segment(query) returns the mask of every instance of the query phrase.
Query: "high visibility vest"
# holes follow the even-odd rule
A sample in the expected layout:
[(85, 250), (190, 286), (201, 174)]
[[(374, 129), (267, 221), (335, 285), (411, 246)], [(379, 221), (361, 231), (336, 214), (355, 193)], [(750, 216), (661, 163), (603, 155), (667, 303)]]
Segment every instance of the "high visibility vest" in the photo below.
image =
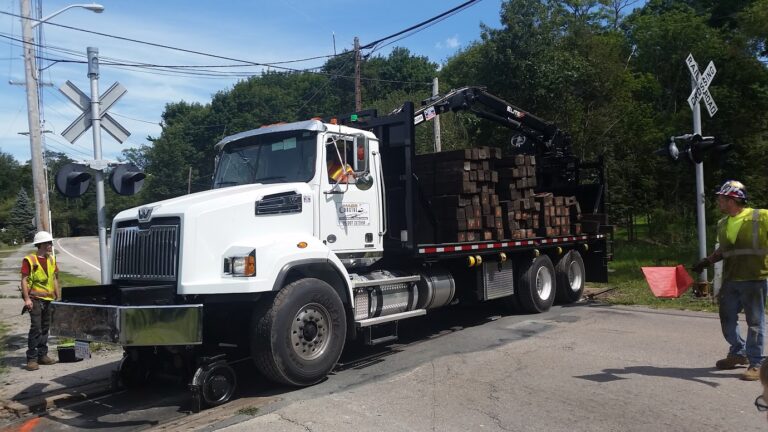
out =
[[(738, 215), (722, 218), (718, 223), (718, 239), (723, 258), (723, 281), (746, 281), (768, 279), (768, 210), (748, 208)], [(727, 229), (729, 218), (737, 218), (742, 222), (734, 242), (728, 238)]]
[(55, 285), (54, 285), (56, 266), (55, 258), (51, 256), (47, 256), (47, 264), (46, 271), (44, 271), (38, 260), (36, 254), (30, 254), (23, 259), (29, 263), (30, 273), (28, 277), (29, 296), (49, 301), (54, 300), (55, 290)]

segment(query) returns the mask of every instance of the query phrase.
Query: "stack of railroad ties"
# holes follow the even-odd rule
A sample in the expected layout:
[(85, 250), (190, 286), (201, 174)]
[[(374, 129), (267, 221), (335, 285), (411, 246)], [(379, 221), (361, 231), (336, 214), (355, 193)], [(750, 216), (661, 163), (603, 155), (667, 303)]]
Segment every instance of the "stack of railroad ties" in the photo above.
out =
[[(418, 155), (415, 162), (415, 170), (419, 181), (420, 191), (431, 204), (432, 216), (424, 215), (419, 222), (419, 242), (445, 243), (563, 236), (581, 234), (581, 211), (575, 196), (554, 196), (549, 192), (533, 193), (536, 186), (535, 156), (519, 155), (503, 157), (500, 148), (478, 147), (474, 148)], [(435, 224), (428, 223), (426, 217), (434, 218)]]

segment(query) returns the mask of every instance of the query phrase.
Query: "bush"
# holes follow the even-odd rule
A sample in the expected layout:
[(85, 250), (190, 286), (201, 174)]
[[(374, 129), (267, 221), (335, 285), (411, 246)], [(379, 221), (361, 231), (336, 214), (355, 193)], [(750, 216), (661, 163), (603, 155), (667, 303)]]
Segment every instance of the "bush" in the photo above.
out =
[(656, 242), (671, 245), (679, 245), (688, 244), (697, 239), (697, 228), (696, 221), (684, 216), (676, 212), (664, 209), (654, 209), (649, 216), (649, 224), (648, 235), (650, 239)]

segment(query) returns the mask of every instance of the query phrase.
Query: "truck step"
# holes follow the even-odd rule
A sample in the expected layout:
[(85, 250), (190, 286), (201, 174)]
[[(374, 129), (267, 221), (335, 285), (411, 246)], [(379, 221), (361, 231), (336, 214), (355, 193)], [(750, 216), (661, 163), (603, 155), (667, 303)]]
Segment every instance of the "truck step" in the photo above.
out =
[(398, 340), (398, 321), (392, 321), (381, 325), (371, 326), (363, 328), (365, 345), (372, 346), (393, 342)]
[(360, 320), (355, 321), (356, 326), (359, 328), (363, 328), (399, 320), (419, 316), (426, 315), (426, 309), (415, 309), (417, 310), (408, 311), (390, 315), (379, 317), (371, 318)]

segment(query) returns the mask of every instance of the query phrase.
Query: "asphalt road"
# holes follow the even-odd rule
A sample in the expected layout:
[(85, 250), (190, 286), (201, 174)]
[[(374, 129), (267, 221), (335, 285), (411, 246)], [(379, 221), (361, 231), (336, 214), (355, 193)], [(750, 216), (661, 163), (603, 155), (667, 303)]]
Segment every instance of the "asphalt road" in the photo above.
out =
[(91, 236), (89, 237), (78, 237), (62, 238), (56, 239), (54, 244), (56, 253), (57, 262), (59, 266), (60, 270), (93, 280), (97, 282), (101, 280), (99, 257), (99, 246), (98, 237)]
[[(83, 430), (95, 427), (108, 430), (213, 430), (223, 428), (228, 431), (428, 431), (755, 431), (768, 429), (765, 415), (756, 411), (752, 402), (762, 389), (759, 383), (738, 380), (741, 370), (719, 371), (712, 366), (726, 351), (716, 314), (579, 304), (571, 307), (557, 307), (541, 315), (505, 315), (493, 306), (445, 309), (401, 324), (401, 341), (389, 347), (347, 347), (337, 371), (319, 385), (299, 390), (273, 386), (253, 377), (243, 379), (236, 398), (224, 406), (189, 415), (189, 399), (183, 388), (167, 393), (152, 389), (128, 392), (49, 413), (35, 430)], [(56, 244), (63, 269), (99, 280), (97, 237), (61, 239)]]
[(752, 402), (762, 389), (759, 383), (738, 380), (740, 371), (717, 371), (712, 365), (725, 351), (716, 316), (711, 314), (588, 305), (554, 308), (546, 314), (501, 316), (495, 308), (450, 309), (402, 323), (400, 343), (387, 348), (347, 347), (338, 370), (317, 386), (301, 389), (277, 387), (252, 377), (241, 380), (241, 389), (231, 403), (193, 415), (188, 414), (189, 402), (181, 389), (167, 394), (156, 389), (128, 392), (50, 412), (33, 430), (137, 430), (316, 431), (759, 431), (768, 428), (765, 415), (756, 411)]
[[(587, 305), (554, 309), (546, 314), (502, 317), (488, 322), (466, 323), (436, 333), (442, 337), (432, 337), (372, 364), (340, 372), (318, 386), (286, 394), (284, 401), (263, 408), (257, 417), (224, 430), (315, 431), (669, 431), (755, 431), (768, 429), (765, 413), (758, 413), (752, 403), (761, 390), (761, 383), (739, 381), (740, 371), (717, 371), (712, 365), (726, 350), (715, 315)], [(430, 327), (426, 322), (412, 325)]]

